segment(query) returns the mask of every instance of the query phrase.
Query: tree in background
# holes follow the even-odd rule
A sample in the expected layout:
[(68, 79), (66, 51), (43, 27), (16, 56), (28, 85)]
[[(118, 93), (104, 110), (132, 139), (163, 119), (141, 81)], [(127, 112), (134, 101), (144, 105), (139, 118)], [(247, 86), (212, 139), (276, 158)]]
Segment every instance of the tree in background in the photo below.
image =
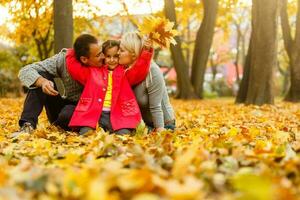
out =
[(235, 57), (235, 61), (234, 61), (236, 69), (236, 83), (238, 84), (240, 83), (239, 70), (239, 66), (241, 65), (243, 66), (245, 62), (246, 58), (246, 46), (248, 37), (248, 33), (250, 28), (250, 21), (244, 19), (248, 19), (249, 14), (250, 16), (251, 9), (249, 9), (247, 4), (244, 2), (238, 1), (240, 2), (235, 2), (237, 3), (233, 5), (234, 7), (233, 12), (234, 10), (234, 14), (232, 14), (232, 20), (236, 33), (236, 40)]
[(218, 0), (203, 0), (204, 10), (204, 17), (200, 27), (197, 33), (194, 50), (193, 57), (192, 68), (191, 81), (194, 88), (196, 95), (203, 99), (203, 89), (204, 77), (206, 68), (213, 39), (214, 34), (214, 30), (216, 22), (218, 9)]
[(237, 103), (241, 103), (261, 105), (267, 103), (271, 104), (274, 103), (273, 84), (273, 72), (274, 68), (277, 64), (277, 30), (278, 20), (277, 20), (279, 8), (279, 0), (253, 0), (252, 13), (252, 30), (250, 42), (243, 77), (236, 101)]
[[(296, 27), (294, 37), (294, 39), (292, 35), (292, 29), (290, 25), (288, 11), (288, 4), (287, 0), (282, 0), (281, 3), (282, 3), (281, 8), (280, 14), (282, 31), (285, 49), (287, 53), (289, 59), (290, 81), (290, 87), (287, 94), (285, 98), (285, 100), (295, 102), (299, 102), (300, 100), (300, 46), (300, 0), (296, 0), (298, 5), (293, 8), (298, 7), (298, 9), (296, 17)], [(290, 2), (293, 3), (297, 3), (295, 2)]]
[(12, 17), (12, 22), (15, 26), (15, 30), (11, 31), (7, 36), (18, 45), (25, 45), (32, 53), (37, 51), (37, 55), (40, 60), (44, 59), (50, 56), (53, 49), (54, 44), (53, 37), (53, 12), (52, 3), (49, 1), (44, 1), (26, 0), (22, 1), (12, 0), (14, 1), (7, 0), (3, 0), (1, 4), (8, 8), (10, 13)]
[[(185, 30), (181, 31), (186, 34), (176, 38), (178, 45), (171, 47), (172, 56), (177, 74), (178, 90), (178, 98), (203, 98), (203, 89), (204, 77), (209, 57), (213, 38), (216, 30), (216, 24), (226, 32), (228, 31), (229, 23), (228, 19), (230, 19), (232, 14), (231, 9), (238, 0), (203, 0), (201, 5), (198, 1), (188, 0), (178, 1), (181, 3), (174, 4), (174, 0), (165, 0), (165, 13), (167, 18), (172, 21), (176, 22), (177, 26), (189, 27)], [(194, 20), (198, 20), (202, 15), (203, 17), (196, 35), (196, 39), (193, 50), (193, 55), (191, 58), (190, 47), (190, 41), (193, 41), (190, 31), (191, 26), (195, 26)], [(176, 9), (180, 9), (182, 12), (175, 13)], [(187, 49), (186, 54), (182, 53), (184, 49)], [(177, 17), (179, 18), (178, 22), (181, 24), (177, 23)], [(190, 66), (190, 60), (192, 60), (191, 67)], [(218, 13), (220, 17), (216, 17)], [(182, 48), (182, 40), (184, 45)]]
[[(171, 45), (170, 49), (172, 57), (177, 74), (177, 88), (178, 92), (177, 97), (179, 98), (186, 99), (193, 98), (196, 96), (194, 92), (194, 90), (189, 78), (189, 68), (186, 62), (182, 51), (181, 42), (179, 36), (176, 36), (175, 39), (177, 43), (177, 45)], [(176, 18), (175, 5), (173, 0), (165, 0), (165, 13), (167, 18), (175, 23), (175, 29), (178, 27)]]
[[(52, 1), (40, 0), (37, 1), (33, 0), (25, 0), (21, 1), (15, 0), (3, 0), (0, 5), (7, 7), (12, 18), (11, 21), (15, 26), (14, 30), (10, 31), (6, 36), (13, 41), (17, 47), (21, 46), (27, 49), (28, 54), (38, 58), (35, 59), (29, 59), (29, 62), (45, 59), (53, 55), (54, 51), (54, 9), (53, 11), (54, 4)], [(86, 0), (74, 1), (74, 28), (76, 36), (82, 32), (89, 32), (94, 33), (96, 31), (93, 25), (95, 14), (98, 11)], [(65, 34), (72, 38), (70, 35), (72, 31), (70, 27), (66, 27), (66, 19), (60, 19), (58, 23), (63, 23), (58, 25), (57, 29), (61, 28), (60, 33)], [(68, 13), (70, 14), (70, 5), (71, 1), (64, 0), (55, 2), (62, 6), (69, 9)], [(75, 14), (79, 11), (83, 13), (88, 13), (88, 16), (79, 16)], [(57, 43), (63, 44), (62, 38), (58, 36)], [(59, 13), (62, 14), (59, 18), (63, 18), (66, 13)], [(69, 45), (63, 45), (62, 47), (71, 46)], [(71, 24), (70, 17), (68, 24)], [(100, 33), (98, 29), (96, 33)], [(58, 7), (61, 9), (64, 7)]]
[(54, 49), (55, 53), (57, 53), (63, 48), (68, 48), (72, 47), (73, 41), (73, 13), (72, 0), (54, 0)]

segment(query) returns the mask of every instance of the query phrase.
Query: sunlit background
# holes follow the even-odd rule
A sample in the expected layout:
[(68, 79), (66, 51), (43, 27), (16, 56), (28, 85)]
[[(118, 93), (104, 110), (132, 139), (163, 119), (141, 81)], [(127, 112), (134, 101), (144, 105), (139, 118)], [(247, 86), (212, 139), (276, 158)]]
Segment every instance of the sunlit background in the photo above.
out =
[[(238, 87), (237, 67), (241, 79), (243, 71), (243, 66), (247, 52), (251, 30), (251, 14), (252, 0), (219, 0), (219, 6), (216, 25), (214, 29), (213, 41), (208, 59), (204, 85), (207, 96), (218, 96), (235, 95)], [(150, 15), (164, 17), (164, 0), (81, 0), (79, 1), (73, 1), (74, 38), (83, 33), (90, 33), (96, 36), (102, 42), (108, 39), (119, 39), (125, 32), (137, 30), (137, 24), (141, 23), (143, 17)], [(50, 24), (52, 14), (51, 7), (51, 0), (47, 1), (40, 1), (41, 10), (46, 10), (47, 14), (36, 21), (32, 20), (23, 20), (22, 14), (28, 18), (28, 14), (32, 15), (33, 11), (26, 11), (27, 15), (17, 11), (14, 16), (9, 8), (0, 3), (0, 50), (5, 49), (4, 57), (11, 57), (11, 52), (15, 60), (15, 64), (3, 64), (1, 67), (1, 54), (0, 57), (0, 68), (10, 69), (14, 75), (24, 65), (32, 62), (41, 60), (53, 55), (54, 51), (50, 49), (48, 54), (39, 55), (35, 42), (29, 32), (35, 29), (41, 35), (40, 42), (45, 35), (47, 28), (51, 27), (50, 36), (45, 43), (50, 44), (53, 40), (53, 28)], [(179, 36), (182, 43), (182, 51), (184, 55), (189, 68), (192, 64), (196, 36), (203, 19), (204, 13), (203, 4), (201, 0), (174, 0), (178, 26)], [(155, 57), (156, 62), (161, 66), (168, 84), (170, 93), (174, 93), (176, 89), (176, 84), (177, 78), (173, 62), (171, 58), (169, 49), (157, 50)], [(288, 58), (284, 49), (283, 41), (279, 39), (279, 43), (278, 57), (280, 65), (280, 70), (276, 71), (276, 78), (277, 95), (284, 94), (288, 87), (288, 81), (287, 77), (288, 67)], [(297, 0), (289, 0), (288, 10), (291, 26), (295, 24), (297, 9)], [(281, 30), (278, 27), (279, 38), (282, 38)], [(15, 17), (19, 13), (21, 17)], [(215, 81), (215, 86), (211, 83)], [(292, 26), (292, 30), (296, 29)]]

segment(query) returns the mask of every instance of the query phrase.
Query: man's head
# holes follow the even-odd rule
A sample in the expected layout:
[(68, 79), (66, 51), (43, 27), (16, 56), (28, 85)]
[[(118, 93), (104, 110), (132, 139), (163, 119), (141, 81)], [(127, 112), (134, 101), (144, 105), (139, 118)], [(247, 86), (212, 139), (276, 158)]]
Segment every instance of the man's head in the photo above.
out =
[(98, 44), (98, 40), (93, 36), (89, 34), (82, 34), (75, 40), (73, 48), (74, 48), (75, 53), (76, 57), (82, 64), (90, 66), (102, 66), (104, 56), (102, 54), (100, 45)]

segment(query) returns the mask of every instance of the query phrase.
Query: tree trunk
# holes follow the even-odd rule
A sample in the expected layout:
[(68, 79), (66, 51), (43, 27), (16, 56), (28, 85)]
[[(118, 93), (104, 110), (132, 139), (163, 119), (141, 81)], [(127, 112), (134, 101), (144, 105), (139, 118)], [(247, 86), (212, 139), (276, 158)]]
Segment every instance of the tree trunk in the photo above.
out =
[(274, 68), (277, 64), (277, 20), (279, 4), (279, 0), (253, 0), (252, 15), (252, 45), (250, 55), (250, 60), (249, 81), (247, 94), (245, 102), (247, 104), (254, 104), (258, 105), (267, 104), (274, 104), (273, 78), (273, 74)]
[(197, 33), (194, 52), (193, 56), (192, 67), (192, 73), (191, 80), (195, 90), (196, 95), (203, 99), (203, 89), (204, 77), (207, 63), (212, 42), (213, 38), (215, 25), (217, 16), (218, 4), (218, 0), (203, 0), (204, 10), (204, 17), (201, 25)]
[(191, 64), (191, 51), (189, 47), (191, 40), (191, 33), (190, 22), (188, 18), (187, 31), (187, 53), (186, 60), (189, 67)]
[(241, 59), (241, 63), (245, 64), (246, 60), (246, 55), (247, 57), (246, 52), (246, 32), (248, 31), (245, 31), (244, 34), (241, 35), (241, 55), (242, 55)]
[(248, 89), (249, 83), (250, 67), (250, 63), (252, 43), (252, 33), (251, 36), (248, 51), (245, 61), (243, 71), (243, 77), (240, 83), (239, 89), (238, 92), (236, 99), (236, 103), (244, 103), (246, 100)]
[[(191, 83), (189, 79), (189, 69), (187, 64), (185, 61), (182, 51), (180, 38), (177, 35), (175, 38), (177, 45), (171, 45), (170, 50), (171, 48), (171, 53), (177, 75), (177, 92), (178, 90), (177, 97), (180, 98), (185, 99), (194, 98), (195, 96), (193, 88)], [(175, 22), (175, 28), (177, 28), (176, 14), (175, 11), (175, 5), (173, 0), (165, 0), (165, 9), (164, 7), (166, 17), (171, 21)]]
[(289, 81), (290, 83), (289, 79), (290, 75), (289, 70), (283, 70), (285, 69), (281, 68), (280, 63), (279, 61), (277, 65), (279, 73), (283, 76), (284, 79), (283, 82), (281, 94), (283, 96), (287, 94), (289, 87)]
[(300, 82), (300, 0), (298, 0), (298, 9), (297, 13), (296, 30), (295, 39), (292, 38), (291, 29), (289, 22), (287, 8), (287, 0), (282, 0), (281, 12), (280, 13), (281, 21), (281, 25), (282, 29), (285, 48), (287, 52), (289, 58), (290, 78), (290, 87), (287, 94), (285, 98), (286, 101), (296, 102), (300, 102), (300, 86), (299, 88)]
[(210, 62), (212, 74), (211, 88), (212, 92), (215, 92), (216, 90), (216, 80), (217, 70), (217, 66), (214, 62), (213, 59), (213, 55), (214, 55), (213, 53), (210, 57)]
[(240, 57), (240, 48), (241, 34), (240, 25), (238, 24), (236, 24), (237, 34), (237, 39), (236, 43), (237, 41), (236, 48), (236, 59), (235, 63), (236, 77), (236, 81), (238, 85), (240, 83), (239, 70), (239, 65), (240, 61), (239, 63)]
[(54, 0), (54, 42), (55, 40), (54, 47), (55, 53), (57, 53), (63, 48), (68, 48), (72, 47), (73, 39), (73, 15), (72, 0)]

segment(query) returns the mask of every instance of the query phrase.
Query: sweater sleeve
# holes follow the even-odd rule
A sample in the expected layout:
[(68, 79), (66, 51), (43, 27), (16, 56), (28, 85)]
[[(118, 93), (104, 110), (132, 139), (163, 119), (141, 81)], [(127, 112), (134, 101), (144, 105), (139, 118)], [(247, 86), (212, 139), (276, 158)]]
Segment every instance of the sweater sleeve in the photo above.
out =
[(54, 76), (55, 77), (60, 77), (59, 72), (63, 70), (60, 69), (65, 66), (65, 57), (66, 51), (64, 48), (61, 52), (49, 58), (39, 62), (37, 62), (27, 65), (20, 70), (18, 76), (22, 84), (29, 88), (33, 86), (33, 85), (40, 76), (39, 72), (46, 72)]
[(89, 76), (90, 71), (89, 68), (84, 66), (76, 59), (75, 52), (73, 49), (69, 49), (67, 52), (66, 58), (66, 62), (67, 68), (69, 73), (73, 79), (79, 82), (84, 86)]
[(131, 68), (126, 71), (126, 76), (128, 81), (131, 86), (136, 85), (144, 80), (149, 72), (150, 65), (153, 53), (153, 49), (149, 50), (151, 51), (145, 50), (143, 49), (140, 56), (138, 57), (136, 61)]
[[(163, 89), (163, 84), (165, 84), (163, 76), (159, 68), (157, 67), (152, 67), (151, 70), (151, 74), (149, 82), (150, 83), (147, 88), (149, 99), (149, 107), (152, 118), (153, 124), (155, 128), (163, 128), (164, 126), (164, 119), (162, 107)], [(148, 81), (147, 79), (146, 82)]]

